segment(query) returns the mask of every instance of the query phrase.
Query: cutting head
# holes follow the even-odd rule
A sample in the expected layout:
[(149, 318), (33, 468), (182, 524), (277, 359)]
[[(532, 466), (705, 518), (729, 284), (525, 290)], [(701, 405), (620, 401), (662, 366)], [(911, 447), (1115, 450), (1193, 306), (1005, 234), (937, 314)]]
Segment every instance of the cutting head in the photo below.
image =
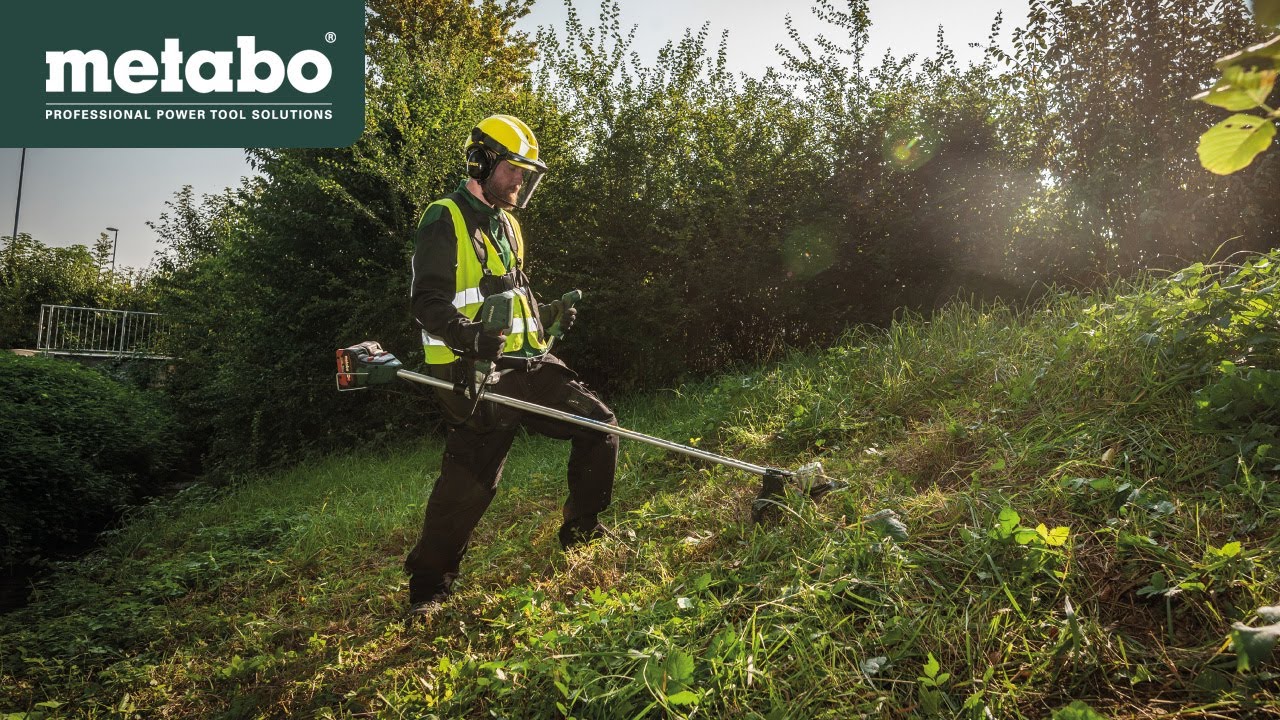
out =
[(774, 508), (780, 504), (788, 483), (794, 483), (796, 487), (815, 501), (832, 491), (847, 486), (843, 481), (829, 479), (825, 476), (821, 462), (815, 461), (806, 464), (792, 471), (771, 469), (763, 475), (761, 489), (752, 506), (753, 522), (762, 522), (768, 517), (770, 509)]

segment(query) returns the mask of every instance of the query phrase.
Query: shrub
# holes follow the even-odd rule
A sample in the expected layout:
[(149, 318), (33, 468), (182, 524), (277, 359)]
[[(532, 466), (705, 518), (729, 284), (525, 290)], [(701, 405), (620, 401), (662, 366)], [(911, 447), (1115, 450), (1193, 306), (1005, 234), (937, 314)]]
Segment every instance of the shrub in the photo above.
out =
[(112, 522), (123, 508), (153, 492), (175, 456), (173, 419), (158, 397), (116, 382), (99, 372), (60, 360), (4, 355), (0, 357), (0, 437), (5, 438), (0, 444), (0, 567), (39, 563), (41, 559), (74, 550)]

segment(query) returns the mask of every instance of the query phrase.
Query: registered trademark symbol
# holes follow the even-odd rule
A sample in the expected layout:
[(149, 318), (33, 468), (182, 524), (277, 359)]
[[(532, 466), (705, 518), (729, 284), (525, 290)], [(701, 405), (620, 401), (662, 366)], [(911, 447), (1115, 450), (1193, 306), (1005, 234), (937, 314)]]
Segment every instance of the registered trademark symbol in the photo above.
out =
[(336, 42), (336, 34), (333, 32), (328, 32), (325, 36), (326, 42), (331, 44)]

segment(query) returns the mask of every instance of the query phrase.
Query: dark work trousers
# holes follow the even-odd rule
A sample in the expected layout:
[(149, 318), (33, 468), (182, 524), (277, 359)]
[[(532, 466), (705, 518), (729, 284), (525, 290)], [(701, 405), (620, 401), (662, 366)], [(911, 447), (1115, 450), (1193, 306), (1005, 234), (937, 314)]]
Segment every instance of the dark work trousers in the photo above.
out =
[[(597, 517), (610, 503), (618, 452), (618, 436), (481, 400), (471, 417), (465, 417), (473, 401), (449, 390), (436, 390), (449, 426), (440, 471), (427, 503), (421, 536), (403, 564), (410, 577), (410, 604), (448, 595), (473, 531), (495, 495), (507, 454), (519, 428), (572, 443), (568, 463), (568, 496), (563, 508), (564, 527), (588, 530), (596, 525)], [(497, 384), (489, 388), (492, 392), (616, 425), (615, 415), (558, 359), (548, 354), (543, 364), (533, 371), (516, 370), (505, 374)], [(430, 374), (452, 380), (449, 366), (430, 366)]]

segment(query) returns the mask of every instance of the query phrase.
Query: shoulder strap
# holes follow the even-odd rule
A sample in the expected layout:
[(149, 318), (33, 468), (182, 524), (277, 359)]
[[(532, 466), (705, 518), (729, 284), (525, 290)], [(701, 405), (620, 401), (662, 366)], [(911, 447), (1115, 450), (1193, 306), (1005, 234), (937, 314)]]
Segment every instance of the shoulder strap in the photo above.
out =
[(519, 226), (514, 217), (505, 211), (499, 210), (499, 217), (503, 224), (506, 231), (508, 242), (514, 257), (514, 264), (517, 269), (521, 269), (523, 264), (522, 239), (518, 230)]
[(487, 275), (491, 273), (487, 265), (488, 253), (487, 245), (478, 223), (474, 222), (471, 216), (472, 212), (465, 199), (458, 196), (458, 191), (453, 192), (436, 203), (450, 203), (458, 210), (466, 225), (466, 236), (470, 239), (473, 250), (483, 273)]

